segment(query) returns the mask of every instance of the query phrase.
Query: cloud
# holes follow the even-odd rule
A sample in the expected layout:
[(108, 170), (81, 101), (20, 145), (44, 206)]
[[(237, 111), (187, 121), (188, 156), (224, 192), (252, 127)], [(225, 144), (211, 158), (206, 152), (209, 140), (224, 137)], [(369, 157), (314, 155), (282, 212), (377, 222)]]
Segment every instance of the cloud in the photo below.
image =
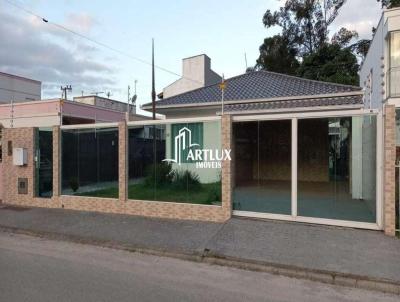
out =
[[(111, 90), (116, 84), (115, 76), (117, 71), (115, 67), (102, 61), (99, 56), (92, 55), (96, 48), (73, 36), (69, 33), (61, 30), (32, 17), (23, 18), (0, 12), (0, 38), (1, 42), (0, 53), (0, 71), (7, 72), (29, 77), (42, 81), (43, 85), (42, 97), (54, 97), (60, 95), (60, 85), (71, 84), (75, 92), (83, 90), (87, 93), (94, 90), (105, 89)], [(90, 16), (83, 14), (73, 14), (67, 16), (65, 24), (74, 24), (74, 29), (84, 32), (90, 31), (96, 23)]]
[(333, 24), (334, 30), (331, 32), (336, 31), (342, 27), (345, 27), (350, 30), (356, 30), (359, 34), (360, 38), (366, 38), (370, 39), (372, 35), (372, 27), (377, 26), (381, 13), (382, 13), (381, 4), (375, 0), (351, 0), (347, 1), (341, 9), (338, 16)]
[(68, 14), (65, 21), (65, 25), (69, 28), (85, 33), (89, 33), (93, 26), (98, 24), (97, 19), (96, 21), (93, 17), (86, 13), (71, 13), (69, 14)]

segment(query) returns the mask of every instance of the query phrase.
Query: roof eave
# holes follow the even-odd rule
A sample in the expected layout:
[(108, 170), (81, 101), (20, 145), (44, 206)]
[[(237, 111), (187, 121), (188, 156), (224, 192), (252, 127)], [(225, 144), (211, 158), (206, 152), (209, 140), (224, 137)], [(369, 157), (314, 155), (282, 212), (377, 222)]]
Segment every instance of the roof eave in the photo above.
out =
[[(260, 114), (276, 114), (300, 112), (304, 112), (331, 111), (352, 110), (363, 109), (365, 105), (361, 104), (352, 104), (350, 105), (337, 105), (325, 106), (303, 107), (287, 108), (269, 109), (247, 110), (224, 110), (224, 114), (237, 115)], [(215, 114), (220, 115), (223, 113), (220, 111)]]
[[(313, 95), (306, 95), (294, 96), (282, 97), (268, 98), (256, 99), (234, 100), (224, 101), (225, 105), (235, 104), (256, 103), (279, 101), (302, 100), (320, 98), (327, 98), (349, 96), (353, 96), (362, 95), (365, 93), (361, 90), (357, 91), (346, 92), (325, 94)], [(216, 102), (205, 102), (199, 103), (177, 104), (172, 104), (164, 105), (156, 103), (156, 108), (160, 109), (175, 108), (189, 108), (194, 107), (192, 108), (215, 106), (221, 106), (221, 101)], [(148, 104), (141, 105), (141, 109), (146, 110), (153, 108)]]

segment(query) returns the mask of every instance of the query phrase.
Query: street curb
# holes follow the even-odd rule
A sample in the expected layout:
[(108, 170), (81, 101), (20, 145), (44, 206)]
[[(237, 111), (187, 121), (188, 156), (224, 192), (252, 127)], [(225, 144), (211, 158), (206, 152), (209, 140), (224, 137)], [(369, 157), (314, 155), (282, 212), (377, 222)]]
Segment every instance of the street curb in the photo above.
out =
[(141, 247), (104, 240), (85, 238), (73, 235), (63, 234), (51, 232), (39, 231), (0, 225), (0, 232), (26, 235), (53, 240), (70, 242), (133, 252), (157, 256), (166, 257), (208, 264), (225, 266), (252, 271), (262, 272), (294, 278), (314, 281), (329, 284), (355, 288), (364, 289), (400, 295), (400, 282), (394, 281), (389, 279), (373, 278), (367, 276), (343, 273), (333, 271), (312, 269), (290, 265), (238, 258), (222, 255), (206, 250), (204, 252), (170, 251), (164, 249), (148, 248)]

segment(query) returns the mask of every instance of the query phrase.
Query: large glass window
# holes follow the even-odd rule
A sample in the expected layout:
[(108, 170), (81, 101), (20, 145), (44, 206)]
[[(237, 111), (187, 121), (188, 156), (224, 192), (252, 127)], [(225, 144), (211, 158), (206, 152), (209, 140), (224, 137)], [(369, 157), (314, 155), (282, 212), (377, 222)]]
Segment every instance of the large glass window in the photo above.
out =
[(355, 117), (326, 118), (316, 119), (299, 119), (298, 126), (298, 215), (303, 216), (375, 223), (376, 219), (376, 116), (359, 116)]
[(62, 165), (61, 169), (62, 173), (62, 194), (67, 195), (75, 195), (101, 197), (118, 198), (118, 128), (91, 128), (89, 129), (66, 129), (62, 130)]
[(216, 205), (221, 205), (221, 163), (219, 156), (221, 152), (221, 135), (220, 121), (171, 124), (143, 125), (131, 126), (128, 131), (129, 141), (129, 177), (128, 198), (138, 200), (164, 201)]
[(233, 198), (233, 209), (243, 211), (259, 212), (291, 215), (291, 120), (275, 121), (237, 122), (233, 124), (233, 130), (235, 157), (235, 186)]
[(396, 110), (396, 148), (395, 179), (395, 193), (396, 191), (395, 198), (396, 220), (396, 229), (399, 230), (400, 228), (400, 110), (398, 107)]
[(36, 133), (36, 145), (35, 164), (36, 182), (35, 191), (35, 195), (39, 197), (51, 197), (53, 193), (53, 133), (51, 128), (39, 128)]
[(390, 76), (389, 82), (390, 96), (400, 96), (400, 31), (398, 32), (392, 32), (390, 35), (390, 61), (389, 78)]

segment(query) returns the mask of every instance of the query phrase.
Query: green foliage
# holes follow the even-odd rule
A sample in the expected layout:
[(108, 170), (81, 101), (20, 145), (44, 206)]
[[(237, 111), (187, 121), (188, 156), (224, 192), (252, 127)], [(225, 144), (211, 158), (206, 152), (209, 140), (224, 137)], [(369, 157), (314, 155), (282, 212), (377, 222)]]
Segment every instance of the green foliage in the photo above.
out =
[(166, 162), (162, 162), (154, 165), (150, 165), (147, 169), (145, 173), (146, 176), (144, 181), (144, 185), (150, 187), (155, 187), (171, 186), (178, 190), (195, 189), (201, 187), (199, 176), (194, 172), (188, 170), (172, 169), (172, 165)]
[(329, 82), (352, 85), (358, 85), (359, 80), (358, 75), (358, 66), (357, 59), (350, 49), (346, 48), (342, 49), (339, 44), (325, 44), (316, 52), (305, 57), (298, 71), (298, 75), (305, 78)]
[(146, 177), (144, 183), (148, 186), (155, 186), (153, 185), (159, 186), (166, 185), (171, 183), (173, 177), (172, 166), (170, 163), (166, 162), (160, 162), (162, 163), (154, 164), (148, 166), (145, 172)]
[(207, 202), (211, 204), (217, 202), (222, 202), (221, 189), (221, 183), (219, 182), (217, 183), (215, 183), (210, 186), (210, 189), (208, 193)]
[(296, 71), (299, 66), (299, 62), (296, 58), (297, 54), (297, 50), (289, 45), (289, 40), (280, 35), (276, 35), (265, 39), (259, 50), (261, 54), (257, 60), (257, 66), (261, 67), (268, 66), (268, 70), (281, 73), (295, 75)]
[(400, 0), (377, 0), (377, 1), (382, 3), (382, 7), (385, 7), (389, 9), (393, 8), (400, 7)]
[(282, 7), (277, 11), (273, 12), (267, 10), (263, 17), (263, 24), (268, 28), (277, 26), (281, 28), (281, 33), (270, 38), (266, 38), (260, 48), (260, 55), (256, 64), (256, 68), (299, 76), (315, 80), (326, 81), (347, 84), (358, 85), (358, 70), (359, 66), (355, 54), (364, 57), (369, 49), (370, 40), (353, 41), (358, 38), (357, 32), (342, 28), (329, 40), (329, 27), (335, 19), (346, 0), (327, 0), (323, 1), (313, 0), (286, 0)]
[(175, 188), (179, 189), (184, 190), (198, 189), (201, 185), (199, 175), (194, 172), (187, 170), (174, 170), (172, 180), (172, 184)]
[(79, 182), (77, 178), (78, 177), (71, 177), (69, 181), (69, 184), (71, 188), (74, 191), (72, 192), (76, 192), (79, 188)]

